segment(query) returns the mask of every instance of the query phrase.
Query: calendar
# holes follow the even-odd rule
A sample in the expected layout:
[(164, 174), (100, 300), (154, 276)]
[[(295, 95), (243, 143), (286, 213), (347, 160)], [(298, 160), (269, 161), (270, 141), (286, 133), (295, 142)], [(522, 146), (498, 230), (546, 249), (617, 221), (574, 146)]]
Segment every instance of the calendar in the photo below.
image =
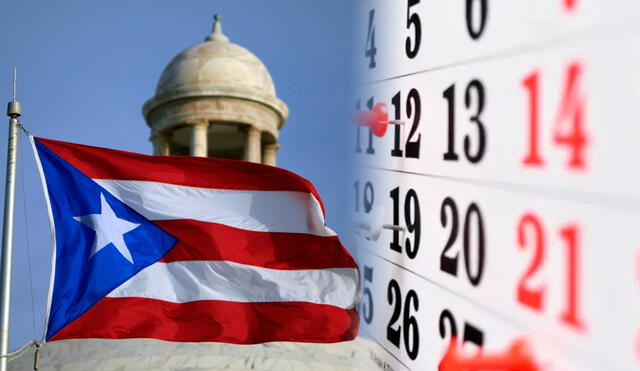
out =
[(349, 191), (349, 207), (354, 232), (349, 243), (355, 246), (362, 280), (361, 334), (380, 346), (374, 357), (381, 370), (626, 370), (640, 370), (640, 77), (640, 2), (629, 0), (359, 0), (355, 14), (353, 56), (357, 75), (351, 104), (356, 112), (349, 139), (353, 168)]

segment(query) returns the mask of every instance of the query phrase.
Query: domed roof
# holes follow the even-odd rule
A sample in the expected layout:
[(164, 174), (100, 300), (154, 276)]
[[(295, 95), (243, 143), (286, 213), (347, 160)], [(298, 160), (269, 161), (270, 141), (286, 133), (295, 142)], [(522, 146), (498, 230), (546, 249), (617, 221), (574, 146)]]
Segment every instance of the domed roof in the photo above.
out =
[(164, 70), (157, 85), (156, 94), (161, 94), (166, 91), (188, 87), (225, 86), (244, 87), (275, 95), (275, 88), (268, 70), (256, 56), (246, 49), (236, 44), (230, 42), (221, 33), (220, 21), (216, 21), (213, 34), (207, 37), (206, 41), (186, 49), (175, 57)]
[(180, 53), (167, 65), (162, 74), (157, 85), (155, 97), (146, 102), (143, 108), (145, 118), (150, 111), (166, 102), (178, 99), (205, 96), (222, 96), (242, 98), (259, 102), (273, 107), (285, 121), (288, 115), (287, 106), (276, 97), (276, 90), (269, 72), (261, 60), (245, 48), (231, 42), (222, 32), (220, 17), (216, 15), (212, 33), (206, 37), (204, 42), (188, 48)]

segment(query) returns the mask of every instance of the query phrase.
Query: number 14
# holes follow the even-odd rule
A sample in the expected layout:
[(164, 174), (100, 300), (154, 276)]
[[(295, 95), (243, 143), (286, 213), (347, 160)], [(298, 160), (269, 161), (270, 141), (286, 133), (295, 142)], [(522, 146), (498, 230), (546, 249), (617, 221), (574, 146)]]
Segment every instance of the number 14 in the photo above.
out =
[[(586, 164), (588, 137), (585, 127), (585, 99), (581, 93), (581, 82), (583, 67), (579, 62), (573, 62), (566, 68), (565, 79), (560, 105), (556, 115), (553, 141), (556, 146), (566, 146), (569, 151), (567, 166), (570, 170), (585, 170)], [(522, 164), (526, 167), (540, 168), (545, 166), (545, 159), (541, 153), (540, 144), (540, 71), (535, 70), (522, 80), (522, 84), (528, 95), (528, 121), (527, 150), (525, 155), (522, 159)]]

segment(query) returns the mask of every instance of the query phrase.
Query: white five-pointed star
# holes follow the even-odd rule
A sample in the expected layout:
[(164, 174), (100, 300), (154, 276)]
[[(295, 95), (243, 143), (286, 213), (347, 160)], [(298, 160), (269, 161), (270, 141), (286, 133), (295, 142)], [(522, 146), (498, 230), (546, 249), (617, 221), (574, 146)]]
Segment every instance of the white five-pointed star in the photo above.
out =
[(141, 225), (117, 217), (102, 193), (100, 194), (101, 202), (101, 209), (100, 214), (91, 214), (74, 217), (75, 220), (94, 230), (96, 234), (90, 257), (108, 245), (112, 243), (123, 257), (133, 264), (133, 259), (129, 250), (124, 240), (123, 235), (137, 228)]

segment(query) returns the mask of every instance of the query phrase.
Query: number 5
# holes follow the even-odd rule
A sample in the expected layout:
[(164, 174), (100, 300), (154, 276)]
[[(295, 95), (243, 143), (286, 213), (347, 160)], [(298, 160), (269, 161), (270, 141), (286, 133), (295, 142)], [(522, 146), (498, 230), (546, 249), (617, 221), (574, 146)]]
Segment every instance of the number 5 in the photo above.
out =
[(411, 14), (410, 8), (415, 5), (419, 4), (420, 0), (408, 0), (407, 9), (407, 29), (409, 29), (413, 23), (415, 35), (415, 41), (412, 49), (411, 44), (411, 38), (407, 35), (405, 46), (406, 56), (412, 59), (418, 54), (421, 42), (421, 23), (419, 15), (416, 13)]

